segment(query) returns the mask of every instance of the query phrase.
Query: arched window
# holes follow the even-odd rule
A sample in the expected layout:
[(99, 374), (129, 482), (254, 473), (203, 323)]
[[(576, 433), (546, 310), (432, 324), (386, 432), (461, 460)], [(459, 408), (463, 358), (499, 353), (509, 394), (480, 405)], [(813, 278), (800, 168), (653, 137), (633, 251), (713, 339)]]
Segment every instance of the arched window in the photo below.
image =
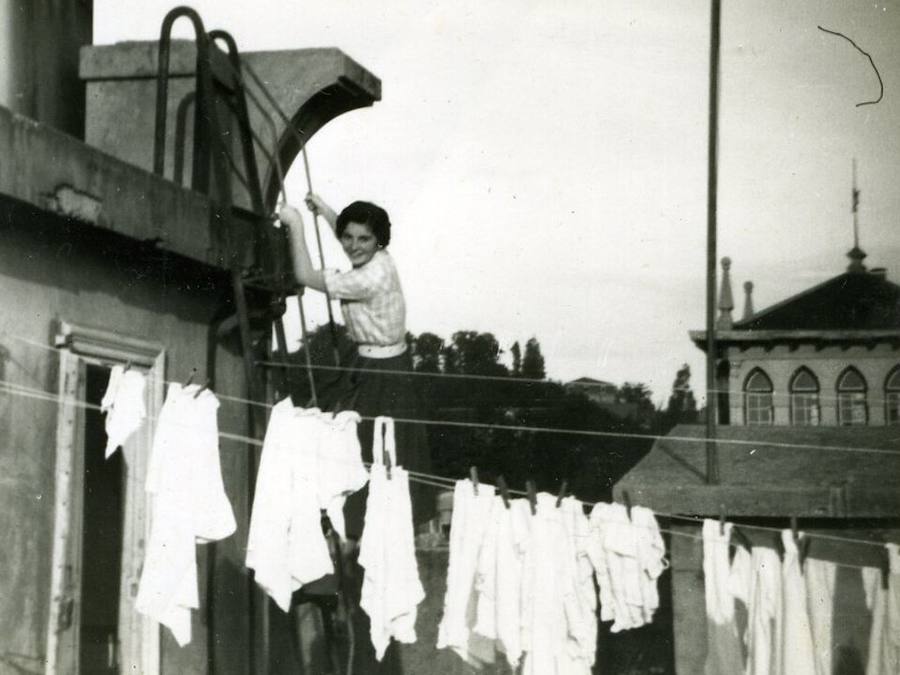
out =
[(886, 412), (885, 416), (886, 424), (892, 425), (896, 425), (900, 424), (900, 366), (895, 367), (886, 380), (885, 387)]
[(771, 381), (764, 371), (757, 368), (752, 371), (745, 382), (744, 390), (745, 406), (745, 419), (747, 425), (772, 425), (774, 416), (773, 407), (773, 386)]
[(819, 425), (819, 385), (818, 381), (810, 370), (804, 367), (796, 372), (790, 382), (791, 424), (801, 426)]
[(865, 380), (857, 369), (849, 366), (839, 377), (837, 382), (838, 404), (838, 423), (845, 426), (864, 425), (868, 424), (867, 387)]

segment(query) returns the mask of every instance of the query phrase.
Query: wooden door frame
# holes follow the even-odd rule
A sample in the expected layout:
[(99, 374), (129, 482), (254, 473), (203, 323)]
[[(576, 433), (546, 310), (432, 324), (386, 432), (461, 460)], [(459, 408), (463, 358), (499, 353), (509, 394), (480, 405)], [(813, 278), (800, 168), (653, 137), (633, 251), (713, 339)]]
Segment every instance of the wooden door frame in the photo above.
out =
[[(163, 405), (166, 350), (161, 344), (114, 332), (62, 321), (55, 342), (59, 350), (59, 402), (57, 423), (51, 587), (47, 632), (45, 674), (63, 673), (77, 675), (79, 671), (78, 661), (80, 596), (78, 582), (81, 572), (82, 489), (84, 430), (85, 377), (88, 364), (111, 365), (129, 363), (148, 372), (148, 422), (139, 433), (136, 443), (149, 450), (155, 418)], [(140, 516), (135, 527), (126, 521), (123, 533), (122, 598), (132, 597), (139, 581), (145, 543), (149, 537), (149, 498), (142, 486), (130, 488), (135, 503), (125, 509), (136, 509)], [(155, 675), (159, 672), (159, 624), (133, 612), (123, 618), (130, 630), (124, 641), (136, 652), (130, 655), (139, 660), (142, 674)], [(141, 467), (145, 466), (147, 456), (141, 456)]]

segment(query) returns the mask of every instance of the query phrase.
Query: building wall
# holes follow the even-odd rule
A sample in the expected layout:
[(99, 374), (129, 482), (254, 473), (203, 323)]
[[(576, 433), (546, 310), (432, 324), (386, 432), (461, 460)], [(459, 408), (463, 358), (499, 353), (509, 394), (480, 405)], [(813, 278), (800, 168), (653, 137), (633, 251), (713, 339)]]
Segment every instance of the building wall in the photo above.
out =
[[(0, 378), (6, 383), (58, 393), (58, 354), (37, 345), (51, 345), (59, 321), (69, 321), (165, 345), (167, 359), (165, 379), (183, 381), (194, 367), (202, 375), (206, 372), (208, 324), (230, 294), (223, 275), (171, 256), (162, 260), (157, 252), (137, 248), (128, 239), (3, 200), (0, 215), (3, 244), (0, 248), (0, 342), (2, 353)], [(43, 672), (48, 615), (53, 527), (57, 403), (16, 396), (8, 391), (0, 391), (0, 630), (0, 672), (14, 662), (21, 672)], [(216, 632), (214, 656), (218, 673), (248, 673), (247, 576), (243, 563), (247, 517), (247, 476), (248, 452), (246, 445), (222, 440), (221, 447), (223, 478), (238, 521), (238, 533), (214, 546), (198, 547), (198, 565), (201, 577), (201, 610), (194, 613), (194, 641), (180, 650), (165, 630), (162, 635), (162, 672), (207, 673), (209, 629)], [(217, 351), (217, 394), (245, 396), (239, 357), (220, 347)], [(246, 435), (246, 405), (222, 399), (219, 414), (220, 430)], [(208, 626), (205, 611), (209, 599), (216, 601), (212, 627)], [(207, 571), (214, 570), (215, 579), (208, 585)]]
[(730, 368), (728, 382), (730, 417), (730, 424), (746, 424), (744, 405), (744, 385), (749, 374), (756, 368), (762, 368), (771, 380), (774, 388), (774, 425), (787, 425), (791, 424), (789, 387), (792, 376), (801, 367), (807, 367), (818, 378), (821, 426), (837, 425), (837, 379), (847, 367), (854, 366), (866, 379), (870, 425), (883, 425), (885, 420), (884, 385), (890, 371), (900, 364), (900, 348), (884, 343), (869, 348), (862, 346), (843, 347), (834, 345), (818, 348), (812, 345), (801, 345), (794, 349), (786, 345), (779, 345), (769, 350), (759, 345), (743, 350), (730, 346), (726, 355)]

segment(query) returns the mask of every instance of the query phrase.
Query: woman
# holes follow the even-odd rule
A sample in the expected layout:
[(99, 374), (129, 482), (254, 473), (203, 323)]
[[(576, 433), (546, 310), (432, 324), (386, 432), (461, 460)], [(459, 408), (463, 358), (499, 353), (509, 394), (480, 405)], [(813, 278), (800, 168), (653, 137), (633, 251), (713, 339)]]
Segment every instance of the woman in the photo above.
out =
[[(420, 419), (417, 393), (411, 375), (411, 358), (406, 345), (405, 301), (395, 265), (387, 249), (391, 236), (391, 223), (385, 210), (369, 202), (355, 201), (337, 215), (318, 195), (310, 194), (306, 201), (311, 211), (321, 214), (332, 228), (352, 266), (350, 271), (318, 270), (313, 267), (305, 239), (303, 218), (296, 208), (284, 206), (278, 217), (289, 229), (295, 277), (301, 286), (328, 293), (331, 298), (339, 298), (348, 334), (357, 349), (343, 365), (346, 369), (338, 381), (320, 391), (320, 408), (333, 411), (351, 409), (368, 418), (383, 415), (403, 419)], [(431, 463), (424, 426), (400, 422), (396, 426), (397, 461), (410, 471), (430, 472)], [(358, 538), (361, 534), (366, 494), (364, 489), (349, 498), (345, 510), (348, 539)], [(421, 524), (434, 516), (435, 495), (422, 485), (412, 485), (413, 519)], [(364, 460), (371, 461), (372, 423), (371, 418), (359, 426)]]

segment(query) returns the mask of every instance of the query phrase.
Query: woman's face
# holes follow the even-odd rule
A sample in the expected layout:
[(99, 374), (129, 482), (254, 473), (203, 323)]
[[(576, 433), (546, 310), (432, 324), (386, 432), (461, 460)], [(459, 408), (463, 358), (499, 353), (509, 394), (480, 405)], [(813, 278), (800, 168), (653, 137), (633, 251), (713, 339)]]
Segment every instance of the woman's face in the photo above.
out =
[(359, 267), (366, 264), (371, 260), (378, 248), (377, 240), (370, 227), (366, 225), (354, 222), (349, 222), (340, 237), (340, 242), (353, 267)]

